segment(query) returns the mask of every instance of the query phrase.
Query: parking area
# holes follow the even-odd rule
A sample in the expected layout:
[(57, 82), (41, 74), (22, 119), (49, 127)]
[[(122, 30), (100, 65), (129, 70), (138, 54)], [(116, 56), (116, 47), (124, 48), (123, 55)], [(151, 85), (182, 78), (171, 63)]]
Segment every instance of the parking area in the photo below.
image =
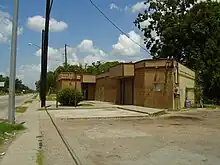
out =
[(202, 111), (189, 114), (192, 117), (185, 117), (171, 116), (155, 118), (147, 118), (99, 119), (74, 119), (66, 120), (62, 117), (61, 119), (55, 114), (53, 114), (59, 127), (69, 144), (74, 150), (77, 156), (80, 160), (82, 164), (99, 165), (162, 165), (166, 164), (173, 165), (218, 165), (220, 161), (220, 145), (219, 141), (220, 137), (220, 124), (219, 120), (220, 116), (220, 111)]

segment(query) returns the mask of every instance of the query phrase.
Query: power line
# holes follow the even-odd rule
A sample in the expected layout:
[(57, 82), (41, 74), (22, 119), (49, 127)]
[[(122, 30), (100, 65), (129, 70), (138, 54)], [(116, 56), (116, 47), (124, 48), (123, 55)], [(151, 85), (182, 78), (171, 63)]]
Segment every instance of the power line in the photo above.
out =
[(129, 36), (119, 27), (103, 12), (92, 0), (89, 0), (90, 2), (102, 15), (104, 17), (119, 31), (123, 34), (134, 43), (144, 50), (148, 53), (150, 54), (150, 52), (144, 47), (137, 42), (131, 38), (129, 37), (131, 36)]

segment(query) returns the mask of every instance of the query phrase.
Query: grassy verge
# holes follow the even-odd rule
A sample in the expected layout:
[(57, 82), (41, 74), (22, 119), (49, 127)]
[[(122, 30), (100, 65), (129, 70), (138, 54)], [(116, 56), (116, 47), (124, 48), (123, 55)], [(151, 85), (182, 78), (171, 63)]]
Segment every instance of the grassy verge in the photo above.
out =
[(20, 106), (18, 107), (16, 107), (16, 112), (18, 113), (22, 113), (26, 112), (26, 111), (28, 107)]
[(50, 94), (52, 95), (48, 95), (46, 99), (48, 100), (46, 101), (56, 101), (56, 94)]
[(33, 96), (32, 99), (36, 99), (38, 95), (39, 94), (37, 94)]
[(21, 124), (10, 124), (6, 122), (1, 122), (0, 125), (0, 144), (1, 146), (4, 142), (6, 138), (7, 139), (10, 138), (10, 134), (12, 134), (14, 132), (20, 131), (25, 129), (25, 127)]
[(21, 93), (15, 93), (15, 96), (23, 96), (25, 94)]
[(40, 150), (37, 154), (37, 160), (36, 161), (37, 165), (43, 165), (43, 152), (41, 151)]
[(77, 106), (86, 106), (84, 107), (89, 106), (95, 106), (93, 104), (89, 104), (85, 103), (86, 104), (80, 104)]
[(33, 102), (33, 100), (28, 100), (24, 102), (24, 104), (28, 104)]

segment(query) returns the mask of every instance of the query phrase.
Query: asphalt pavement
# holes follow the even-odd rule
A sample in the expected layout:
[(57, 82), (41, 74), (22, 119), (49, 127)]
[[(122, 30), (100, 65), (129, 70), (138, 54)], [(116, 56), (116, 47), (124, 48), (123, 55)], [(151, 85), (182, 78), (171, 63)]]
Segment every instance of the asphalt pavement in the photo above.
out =
[[(5, 96), (0, 96), (0, 117), (5, 117), (5, 116), (7, 113), (8, 108), (8, 104), (9, 96), (7, 95), (3, 95)], [(27, 100), (33, 96), (33, 94), (28, 94), (26, 95), (16, 96), (15, 99), (15, 105), (17, 106), (21, 105)]]

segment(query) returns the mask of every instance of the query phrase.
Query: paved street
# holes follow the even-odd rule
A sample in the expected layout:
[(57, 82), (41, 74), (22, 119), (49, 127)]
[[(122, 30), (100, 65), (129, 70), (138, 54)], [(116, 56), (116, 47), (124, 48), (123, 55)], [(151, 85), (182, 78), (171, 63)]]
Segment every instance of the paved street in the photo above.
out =
[[(6, 113), (7, 115), (8, 101), (8, 95), (4, 95), (6, 96), (0, 96), (0, 117), (5, 117)], [(32, 94), (26, 94), (28, 95), (16, 96), (15, 104), (18, 105), (24, 104), (22, 103), (25, 102), (27, 99), (32, 97), (34, 95)]]

